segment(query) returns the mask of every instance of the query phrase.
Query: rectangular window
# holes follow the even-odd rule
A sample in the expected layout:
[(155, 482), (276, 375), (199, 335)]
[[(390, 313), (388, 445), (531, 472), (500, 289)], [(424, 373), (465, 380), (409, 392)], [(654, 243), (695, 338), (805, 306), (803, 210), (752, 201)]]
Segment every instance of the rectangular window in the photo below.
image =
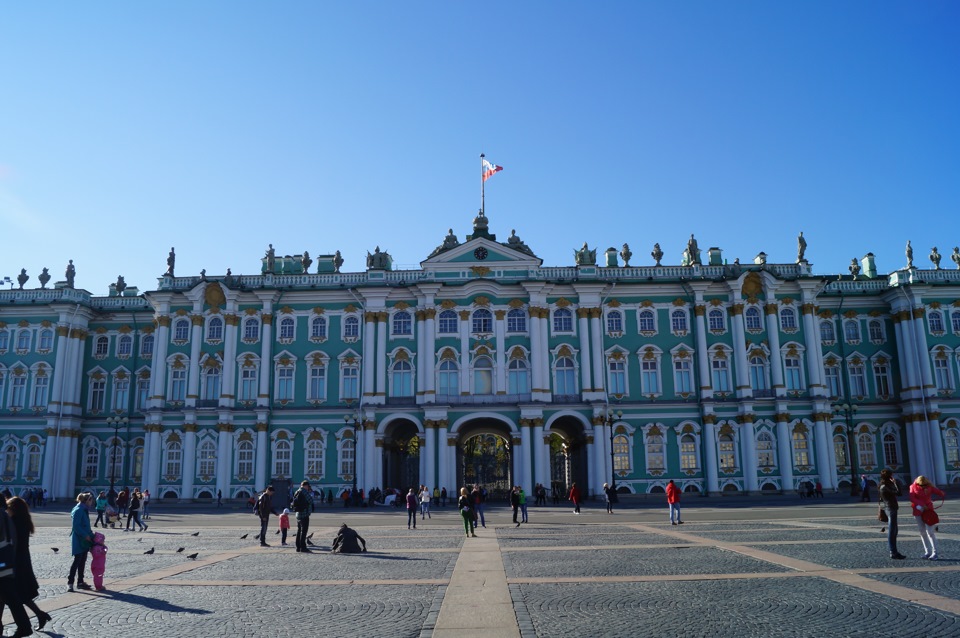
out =
[(39, 376), (35, 378), (34, 384), (33, 407), (36, 408), (46, 408), (48, 403), (49, 376)]
[(697, 463), (696, 446), (692, 436), (686, 436), (681, 440), (680, 449), (681, 470), (697, 470)]
[(721, 471), (735, 469), (736, 465), (735, 446), (733, 439), (728, 436), (720, 439), (718, 443), (719, 461)]
[(877, 397), (886, 397), (891, 396), (891, 390), (889, 372), (887, 365), (875, 364), (874, 371)]
[(282, 367), (277, 369), (277, 390), (276, 399), (282, 401), (292, 401), (294, 396), (293, 379), (294, 369), (290, 367)]
[(146, 408), (149, 395), (150, 379), (139, 378), (137, 381), (137, 388), (136, 409), (140, 411), (144, 410)]
[(342, 396), (343, 399), (355, 399), (359, 398), (358, 368), (353, 366), (348, 366), (341, 369), (343, 387)]
[(611, 394), (626, 394), (625, 381), (625, 366), (622, 361), (611, 361), (609, 364), (609, 387), (608, 392)]
[(938, 390), (948, 390), (952, 389), (949, 370), (949, 364), (947, 358), (936, 358), (933, 360), (934, 364), (934, 369), (935, 383)]
[(784, 359), (784, 363), (786, 375), (785, 382), (788, 391), (799, 391), (803, 389), (801, 370), (801, 363), (799, 358), (788, 357)]
[(314, 401), (321, 401), (326, 399), (326, 378), (325, 373), (326, 369), (323, 367), (312, 367), (310, 370), (309, 393), (308, 399)]
[(187, 372), (183, 369), (174, 369), (171, 374), (171, 388), (170, 401), (182, 402), (185, 401), (186, 395), (186, 380)]
[(691, 365), (689, 360), (674, 360), (675, 384), (675, 394), (689, 394), (692, 390), (692, 384)]
[(659, 394), (659, 385), (658, 362), (655, 360), (645, 360), (641, 362), (641, 378), (642, 392), (645, 394)]
[(104, 410), (105, 402), (105, 381), (101, 379), (102, 380), (95, 380), (91, 383), (90, 390), (90, 407), (91, 411), (100, 412)]
[(647, 462), (648, 470), (665, 470), (664, 457), (664, 448), (662, 436), (655, 435), (649, 437), (647, 441)]
[(130, 384), (129, 379), (116, 379), (114, 385), (113, 410), (118, 411), (125, 411), (128, 407), (129, 390)]
[(809, 465), (808, 442), (805, 435), (798, 433), (794, 433), (793, 437), (794, 459), (794, 464), (796, 467), (807, 466)]
[(825, 367), (825, 380), (829, 396), (835, 398), (841, 396), (839, 367), (834, 366)]
[(247, 402), (256, 400), (258, 389), (258, 379), (257, 370), (252, 368), (243, 368), (241, 374), (239, 400)]
[(717, 392), (729, 392), (729, 380), (727, 368), (727, 361), (723, 359), (713, 359), (711, 362), (712, 374), (713, 390)]
[(850, 382), (850, 388), (852, 396), (862, 397), (867, 395), (864, 370), (863, 366), (849, 366)]
[(769, 435), (762, 435), (758, 437), (756, 445), (758, 466), (761, 468), (773, 467), (774, 463), (774, 457), (773, 442)]

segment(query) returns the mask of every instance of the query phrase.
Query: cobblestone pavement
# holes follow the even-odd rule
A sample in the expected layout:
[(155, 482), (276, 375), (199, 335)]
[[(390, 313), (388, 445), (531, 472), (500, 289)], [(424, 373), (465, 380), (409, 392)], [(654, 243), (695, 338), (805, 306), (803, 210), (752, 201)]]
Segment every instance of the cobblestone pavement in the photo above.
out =
[[(515, 528), (509, 510), (492, 508), (479, 534), (501, 575), (498, 585), (484, 578), (482, 565), (462, 560), (479, 546), (463, 536), (459, 517), (453, 510), (436, 512), (416, 530), (405, 529), (405, 517), (394, 512), (336, 513), (313, 522), (315, 553), (304, 555), (282, 546), (271, 528), (267, 548), (258, 547), (256, 519), (242, 513), (166, 515), (157, 510), (146, 533), (105, 530), (109, 549), (105, 592), (67, 592), (65, 576), (71, 561), (66, 512), (37, 514), (38, 529), (31, 542), (34, 567), (41, 584), (40, 605), (54, 616), (40, 636), (87, 638), (134, 632), (137, 638), (303, 636), (443, 637), (462, 634), (532, 636), (895, 636), (951, 637), (960, 635), (960, 506), (941, 513), (940, 562), (920, 560), (922, 549), (911, 518), (901, 523), (899, 547), (910, 558), (891, 562), (873, 504), (808, 506), (739, 509), (739, 521), (729, 509), (685, 508), (683, 526), (670, 526), (661, 510), (618, 511), (616, 519), (588, 507), (581, 516), (550, 508), (531, 508), (531, 524)], [(363, 534), (371, 551), (364, 555), (332, 555), (327, 552), (336, 527), (345, 520)], [(444, 604), (458, 559), (462, 569), (476, 569), (476, 600)], [(484, 601), (502, 600), (515, 616), (515, 630), (485, 629)]]

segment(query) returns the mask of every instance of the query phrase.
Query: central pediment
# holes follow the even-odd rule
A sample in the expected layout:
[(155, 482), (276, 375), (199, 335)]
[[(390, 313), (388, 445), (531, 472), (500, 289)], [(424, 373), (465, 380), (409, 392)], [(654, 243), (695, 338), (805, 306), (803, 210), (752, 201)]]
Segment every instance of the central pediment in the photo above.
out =
[(494, 269), (511, 268), (539, 268), (542, 264), (542, 260), (528, 253), (482, 237), (478, 237), (442, 252), (422, 262), (421, 267), (426, 271), (445, 271), (458, 270), (478, 266)]

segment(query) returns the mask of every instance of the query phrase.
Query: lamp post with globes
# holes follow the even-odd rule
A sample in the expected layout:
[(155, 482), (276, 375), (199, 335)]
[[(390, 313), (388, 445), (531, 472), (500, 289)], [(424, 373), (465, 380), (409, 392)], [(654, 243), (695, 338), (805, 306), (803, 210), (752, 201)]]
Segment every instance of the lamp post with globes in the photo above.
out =
[(613, 407), (608, 409), (604, 415), (604, 423), (610, 430), (609, 436), (610, 442), (611, 472), (611, 486), (612, 490), (615, 495), (617, 490), (616, 481), (615, 455), (614, 446), (614, 442), (615, 434), (613, 424), (621, 419), (623, 415), (622, 409), (614, 411)]
[(352, 487), (350, 499), (354, 504), (357, 504), (357, 476), (359, 464), (358, 461), (358, 451), (359, 453), (358, 439), (359, 417), (357, 413), (344, 415), (344, 422), (348, 427), (352, 425), (354, 434), (353, 444), (354, 442), (353, 456), (354, 466), (352, 474)]
[(832, 405), (833, 413), (837, 416), (842, 416), (845, 420), (847, 432), (848, 448), (850, 456), (851, 480), (851, 496), (858, 496), (860, 492), (859, 484), (857, 480), (857, 455), (854, 435), (853, 418), (856, 414), (858, 409), (857, 406), (851, 403), (843, 403), (837, 402)]
[(112, 450), (110, 481), (110, 493), (115, 495), (117, 452), (119, 440), (119, 429), (122, 425), (126, 426), (129, 422), (129, 417), (108, 417), (106, 420), (107, 425), (114, 428), (114, 436)]

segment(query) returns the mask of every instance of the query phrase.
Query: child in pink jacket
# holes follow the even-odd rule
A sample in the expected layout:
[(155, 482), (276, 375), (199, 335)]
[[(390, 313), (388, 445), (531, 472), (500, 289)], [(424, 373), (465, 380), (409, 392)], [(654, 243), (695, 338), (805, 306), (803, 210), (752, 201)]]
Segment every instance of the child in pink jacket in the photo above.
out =
[(103, 585), (103, 578), (105, 571), (106, 556), (108, 549), (104, 544), (105, 536), (98, 532), (93, 537), (94, 543), (90, 551), (92, 556), (91, 565), (91, 573), (93, 574), (94, 586), (97, 591), (102, 591), (106, 588)]
[(281, 533), (281, 544), (285, 546), (288, 532), (290, 528), (290, 519), (289, 521), (290, 510), (286, 508), (279, 517), (279, 529)]

